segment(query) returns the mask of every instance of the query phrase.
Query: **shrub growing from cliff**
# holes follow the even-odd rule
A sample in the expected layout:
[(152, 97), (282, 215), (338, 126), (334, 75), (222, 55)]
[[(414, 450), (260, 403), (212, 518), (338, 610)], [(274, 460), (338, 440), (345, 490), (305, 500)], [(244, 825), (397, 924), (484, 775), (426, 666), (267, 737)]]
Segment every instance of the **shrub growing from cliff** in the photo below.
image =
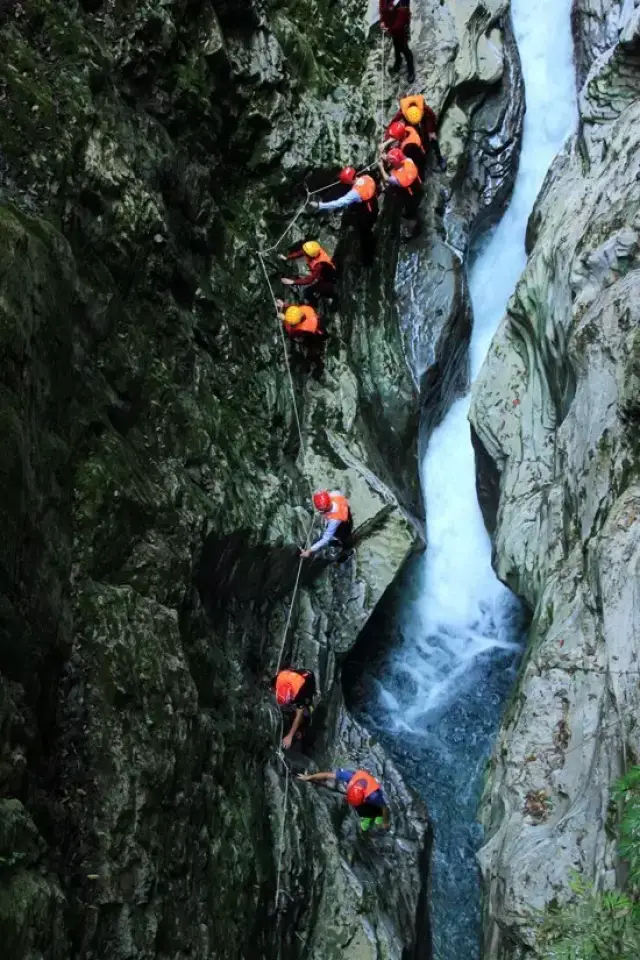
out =
[(619, 830), (619, 851), (627, 866), (625, 891), (597, 892), (577, 874), (572, 878), (571, 886), (576, 898), (572, 904), (563, 908), (549, 909), (543, 919), (540, 930), (538, 955), (546, 960), (636, 960), (640, 955), (640, 767), (636, 766), (614, 786), (613, 799), (622, 809)]

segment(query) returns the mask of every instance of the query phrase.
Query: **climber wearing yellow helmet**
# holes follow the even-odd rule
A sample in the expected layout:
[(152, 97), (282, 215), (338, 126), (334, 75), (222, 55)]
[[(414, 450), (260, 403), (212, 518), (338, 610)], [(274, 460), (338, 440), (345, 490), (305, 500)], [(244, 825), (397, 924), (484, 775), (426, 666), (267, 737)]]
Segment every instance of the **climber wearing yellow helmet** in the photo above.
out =
[(323, 249), (317, 240), (307, 240), (294, 244), (286, 255), (281, 254), (280, 259), (286, 262), (296, 260), (304, 257), (309, 270), (308, 274), (294, 278), (284, 277), (281, 282), (286, 286), (293, 286), (304, 288), (305, 300), (313, 306), (317, 306), (319, 298), (335, 299), (337, 274), (334, 262), (330, 255)]
[(400, 108), (391, 120), (391, 124), (397, 121), (401, 121), (416, 129), (420, 136), (423, 145), (426, 152), (433, 150), (440, 170), (444, 172), (447, 168), (446, 160), (442, 157), (437, 134), (437, 117), (422, 95), (409, 95), (400, 99), (399, 104)]
[[(307, 364), (305, 372), (313, 373), (315, 378), (319, 380), (322, 375), (324, 367), (323, 358), (323, 347), (326, 334), (322, 326), (319, 315), (311, 305), (305, 304), (286, 304), (279, 298), (276, 302), (278, 310), (278, 317), (281, 321), (284, 329), (291, 340), (300, 344), (304, 344)], [(294, 352), (292, 356), (293, 366), (297, 366), (300, 356)]]

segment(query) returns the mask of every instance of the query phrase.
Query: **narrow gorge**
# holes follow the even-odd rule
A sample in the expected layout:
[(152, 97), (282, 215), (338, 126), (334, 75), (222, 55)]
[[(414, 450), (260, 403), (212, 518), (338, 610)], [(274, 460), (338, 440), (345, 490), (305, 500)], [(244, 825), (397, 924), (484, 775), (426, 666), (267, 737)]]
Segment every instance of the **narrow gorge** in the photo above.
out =
[[(0, 477), (0, 935), (7, 960), (511, 960), (550, 954), (545, 917), (575, 897), (575, 871), (602, 891), (629, 886), (618, 850), (613, 783), (637, 763), (638, 665), (638, 333), (640, 0), (413, 0), (411, 34), (418, 90), (437, 112), (446, 173), (428, 159), (420, 237), (405, 243), (398, 201), (385, 195), (378, 222), (375, 266), (364, 267), (353, 218), (313, 214), (304, 198), (330, 184), (345, 162), (362, 169), (373, 162), (407, 79), (389, 74), (391, 49), (367, 0), (0, 0)], [(338, 308), (330, 317), (323, 370), (314, 376), (284, 347), (268, 282), (279, 295), (277, 253), (311, 235), (333, 252), (340, 271)], [(305, 665), (318, 677), (319, 695), (305, 752), (281, 755), (279, 715), (265, 681), (283, 663)], [(364, 766), (382, 780), (392, 813), (391, 831), (363, 834), (339, 791), (299, 783), (295, 772)], [(356, 521), (356, 551), (347, 563), (298, 559), (312, 520), (311, 491), (324, 486), (346, 492)]]

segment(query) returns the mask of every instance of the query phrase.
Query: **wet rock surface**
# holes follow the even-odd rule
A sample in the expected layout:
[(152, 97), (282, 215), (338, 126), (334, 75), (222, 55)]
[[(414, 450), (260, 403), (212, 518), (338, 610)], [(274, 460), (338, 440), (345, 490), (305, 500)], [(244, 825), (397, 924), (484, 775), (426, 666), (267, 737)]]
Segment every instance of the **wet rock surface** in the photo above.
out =
[[(427, 301), (420, 324), (432, 324), (437, 362), (468, 335), (464, 278), (445, 240), (445, 208), (455, 210), (456, 245), (466, 243), (475, 221), (507, 192), (521, 117), (516, 62), (509, 57), (507, 3), (419, 4), (413, 34), (427, 100), (444, 113), (442, 141), (450, 172), (427, 186), (424, 243), (400, 249), (399, 211), (386, 203), (379, 225), (379, 269), (363, 271), (352, 226), (301, 216), (290, 240), (313, 230), (342, 263), (341, 309), (331, 316), (324, 374), (317, 380), (295, 354), (291, 373), (302, 434), (300, 441), (278, 332), (254, 250), (277, 242), (304, 194), (302, 183), (327, 183), (346, 159), (363, 166), (376, 155), (380, 48), (357, 0), (331, 5), (185, 0), (152, 0), (132, 6), (105, 0), (0, 4), (0, 336), (2, 348), (2, 568), (0, 657), (0, 924), (7, 958), (284, 957), (427, 958), (430, 950), (426, 902), (430, 837), (427, 818), (379, 747), (345, 713), (337, 680), (341, 660), (416, 541), (421, 512), (416, 465), (418, 393), (406, 361), (395, 296), (396, 266), (417, 261), (422, 284), (433, 266), (443, 283), (441, 302)], [(367, 764), (382, 777), (394, 810), (390, 836), (360, 836), (342, 798), (288, 779), (277, 755), (278, 721), (262, 682), (281, 656), (315, 669), (322, 697), (309, 756), (291, 759), (291, 767)], [(310, 485), (342, 488), (351, 501), (360, 537), (356, 555), (345, 565), (306, 564), (286, 643), (281, 644), (297, 572), (296, 549), (308, 534)], [(435, 406), (444, 402), (438, 383), (456, 383), (457, 369), (432, 376)], [(387, 114), (403, 84), (384, 83)], [(279, 265), (270, 253), (266, 268), (276, 278)]]
[(529, 223), (530, 258), (474, 389), (471, 417), (479, 449), (479, 492), (489, 512), (497, 513), (493, 562), (499, 575), (527, 603), (533, 618), (525, 664), (498, 740), (484, 798), (483, 817), (488, 837), (479, 857), (485, 885), (485, 954), (492, 957), (524, 957), (535, 948), (537, 916), (548, 904), (569, 899), (571, 870), (605, 888), (614, 886), (616, 866), (615, 831), (609, 831), (611, 785), (640, 747), (637, 732), (640, 619), (637, 597), (640, 551), (638, 429), (638, 220), (640, 208), (638, 135), (640, 114), (640, 9), (630, 15), (617, 43), (593, 62), (580, 96), (580, 129), (553, 164)]

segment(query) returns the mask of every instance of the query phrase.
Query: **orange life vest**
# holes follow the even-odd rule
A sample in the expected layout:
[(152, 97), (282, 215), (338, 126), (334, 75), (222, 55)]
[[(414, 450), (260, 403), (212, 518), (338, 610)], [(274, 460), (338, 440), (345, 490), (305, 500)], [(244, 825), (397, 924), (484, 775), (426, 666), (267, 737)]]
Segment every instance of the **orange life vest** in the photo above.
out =
[(411, 187), (419, 178), (418, 170), (416, 164), (410, 158), (406, 158), (401, 167), (393, 170), (393, 175), (400, 185), (411, 193)]
[(372, 177), (364, 175), (357, 178), (353, 184), (353, 188), (364, 202), (368, 202), (372, 200), (376, 193), (376, 184)]
[(337, 520), (341, 522), (346, 522), (349, 518), (349, 504), (347, 498), (340, 494), (330, 494), (331, 498), (331, 506), (329, 511), (324, 515), (326, 520)]
[(359, 781), (364, 781), (365, 791), (365, 802), (372, 794), (381, 789), (381, 783), (367, 772), (363, 770), (357, 770), (347, 784), (347, 790)]
[(424, 148), (421, 137), (416, 129), (412, 126), (408, 126), (406, 135), (400, 146), (403, 152), (407, 146), (414, 145), (418, 146), (424, 154)]
[(319, 321), (318, 314), (311, 306), (300, 304), (299, 308), (303, 314), (303, 318), (300, 323), (292, 327), (288, 328), (294, 336), (298, 333), (304, 333), (317, 334), (319, 331)]
[(420, 95), (412, 95), (400, 99), (399, 103), (401, 111), (405, 119), (409, 123), (407, 116), (406, 111), (413, 106), (418, 108), (421, 112), (421, 120), (424, 113), (425, 103), (424, 96)]
[(288, 701), (294, 700), (296, 695), (298, 694), (305, 682), (305, 678), (298, 673), (290, 670), (283, 670), (278, 673), (276, 680), (275, 691), (278, 702), (284, 704)]
[(312, 269), (317, 266), (324, 263), (328, 264), (335, 270), (335, 265), (332, 259), (326, 251), (321, 247), (318, 255), (312, 258), (308, 257), (306, 258), (309, 266)]

